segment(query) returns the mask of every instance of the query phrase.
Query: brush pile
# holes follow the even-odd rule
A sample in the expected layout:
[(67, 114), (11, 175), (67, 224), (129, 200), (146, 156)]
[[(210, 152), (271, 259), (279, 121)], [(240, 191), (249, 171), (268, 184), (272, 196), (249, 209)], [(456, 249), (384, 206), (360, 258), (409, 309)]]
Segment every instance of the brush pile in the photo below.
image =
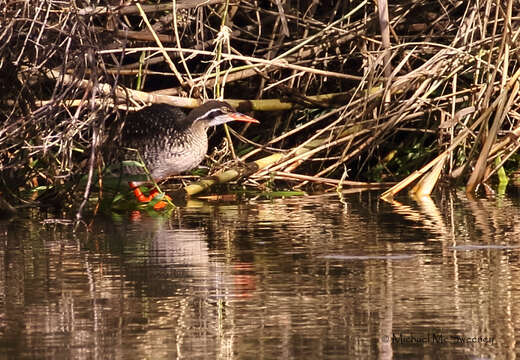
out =
[(0, 2), (0, 184), (3, 194), (26, 200), (26, 192), (43, 187), (58, 187), (86, 174), (91, 177), (105, 166), (102, 144), (117, 139), (118, 109), (135, 109), (156, 101), (192, 108), (202, 99), (223, 97), (243, 111), (254, 110), (264, 126), (235, 134), (235, 147), (242, 141), (255, 148), (241, 159), (261, 158), (274, 153), (276, 162), (267, 164), (250, 177), (259, 184), (279, 178), (294, 185), (316, 182), (333, 185), (348, 184), (349, 179), (369, 181), (399, 180), (409, 174), (414, 175), (390, 192), (390, 196), (425, 174), (434, 177), (434, 183), (442, 172), (465, 183), (470, 193), (506, 164), (506, 168), (516, 171), (520, 115), (519, 111), (520, 5), (515, 1), (400, 0), (387, 4), (385, 0), (264, 1), (184, 0), (153, 3), (36, 0)]

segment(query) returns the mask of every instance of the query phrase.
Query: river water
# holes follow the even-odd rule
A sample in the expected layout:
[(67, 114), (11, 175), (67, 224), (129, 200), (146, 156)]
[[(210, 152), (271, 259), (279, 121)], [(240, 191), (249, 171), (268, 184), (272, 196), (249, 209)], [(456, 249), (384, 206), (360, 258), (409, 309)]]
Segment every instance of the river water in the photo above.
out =
[(213, 203), (193, 201), (169, 217), (154, 217), (144, 213), (98, 216), (86, 229), (81, 227), (75, 232), (55, 214), (32, 213), (0, 223), (0, 359), (23, 358), (52, 359), (492, 359), (514, 358), (520, 347), (517, 343), (520, 326), (520, 211), (518, 195), (481, 199), (468, 199), (465, 194), (453, 191), (418, 201), (405, 196), (390, 204), (379, 200), (376, 193), (335, 194), (271, 200), (251, 200), (240, 203)]

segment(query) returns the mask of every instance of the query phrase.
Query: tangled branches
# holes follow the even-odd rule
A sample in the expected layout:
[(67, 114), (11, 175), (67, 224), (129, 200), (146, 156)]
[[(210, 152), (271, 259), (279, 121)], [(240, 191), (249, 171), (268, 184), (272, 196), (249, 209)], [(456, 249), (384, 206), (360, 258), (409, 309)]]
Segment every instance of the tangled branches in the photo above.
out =
[(186, 0), (154, 4), (101, 2), (94, 4), (40, 0), (31, 2), (8, 2), (0, 13), (0, 76), (2, 80), (0, 100), (0, 170), (4, 183), (10, 190), (57, 184), (75, 175), (93, 171), (102, 165), (101, 145), (118, 137), (113, 134), (115, 109), (140, 107), (151, 102), (164, 102), (193, 108), (200, 99), (218, 97), (249, 99), (233, 103), (245, 110), (269, 111), (263, 131), (251, 142), (238, 133), (236, 137), (257, 147), (242, 159), (268, 152), (280, 153), (275, 163), (251, 176), (258, 181), (275, 178), (306, 183), (310, 180), (359, 178), (367, 180), (394, 180), (422, 167), (429, 160), (445, 163), (446, 172), (467, 182), (470, 192), (495, 169), (494, 158), (502, 159), (500, 166), (517, 151), (518, 119), (518, 5), (511, 0), (471, 2), (437, 0), (401, 1), (387, 5), (385, 1), (365, 1), (241, 2)]

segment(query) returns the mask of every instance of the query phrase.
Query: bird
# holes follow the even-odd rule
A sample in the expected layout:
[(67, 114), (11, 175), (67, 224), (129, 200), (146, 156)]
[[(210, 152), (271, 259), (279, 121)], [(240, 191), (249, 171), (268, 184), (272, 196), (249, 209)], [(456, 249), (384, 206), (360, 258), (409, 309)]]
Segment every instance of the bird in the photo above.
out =
[[(137, 150), (153, 181), (157, 183), (169, 177), (194, 169), (203, 161), (208, 149), (208, 143), (207, 132), (208, 128), (233, 121), (239, 121), (249, 123), (259, 123), (259, 121), (249, 116), (239, 112), (226, 102), (217, 100), (210, 100), (195, 108), (186, 115), (180, 108), (165, 103), (156, 103), (135, 112), (128, 113), (121, 133), (122, 147)], [(138, 202), (149, 202), (160, 193), (156, 189), (151, 190), (149, 195), (144, 195), (139, 187), (147, 182), (138, 182), (132, 181), (128, 183)], [(132, 174), (142, 173), (142, 169), (135, 167), (125, 167), (125, 172)], [(165, 207), (167, 203), (161, 200), (154, 205), (154, 209), (159, 210)], [(172, 200), (167, 195), (167, 200)]]

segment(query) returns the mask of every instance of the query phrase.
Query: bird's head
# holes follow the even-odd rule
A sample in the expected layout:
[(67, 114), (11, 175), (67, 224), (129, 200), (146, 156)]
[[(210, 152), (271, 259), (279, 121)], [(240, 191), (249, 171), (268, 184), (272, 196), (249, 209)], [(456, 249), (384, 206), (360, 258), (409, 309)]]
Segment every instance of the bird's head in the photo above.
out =
[(193, 109), (188, 115), (191, 121), (203, 123), (206, 128), (226, 123), (232, 121), (239, 121), (251, 123), (259, 123), (259, 121), (251, 117), (236, 111), (232, 106), (225, 102), (216, 100), (210, 100), (197, 108)]

